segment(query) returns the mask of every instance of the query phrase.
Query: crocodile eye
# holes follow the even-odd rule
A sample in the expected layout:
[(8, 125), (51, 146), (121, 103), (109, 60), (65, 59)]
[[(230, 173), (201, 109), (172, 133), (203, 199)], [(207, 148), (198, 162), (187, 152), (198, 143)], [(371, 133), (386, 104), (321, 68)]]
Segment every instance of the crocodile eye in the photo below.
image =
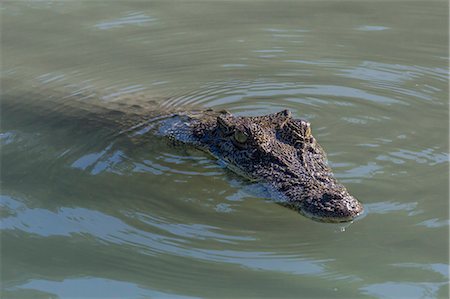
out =
[(237, 142), (241, 143), (245, 143), (246, 142), (248, 138), (247, 134), (242, 131), (238, 130), (236, 130), (234, 134), (234, 138)]

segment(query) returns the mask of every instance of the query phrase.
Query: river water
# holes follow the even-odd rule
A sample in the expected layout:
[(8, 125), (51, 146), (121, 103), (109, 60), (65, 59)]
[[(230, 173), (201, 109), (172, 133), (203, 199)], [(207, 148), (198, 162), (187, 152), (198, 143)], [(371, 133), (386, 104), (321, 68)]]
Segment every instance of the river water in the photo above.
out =
[[(15, 103), (2, 113), (1, 134), (1, 298), (449, 298), (449, 201), (448, 2), (442, 1), (134, 1), (5, 1), (1, 5), (1, 78), (23, 82), (15, 87)], [(67, 99), (75, 101), (74, 88), (98, 92), (103, 103), (123, 101), (122, 95), (145, 94), (160, 107), (194, 106), (228, 110), (239, 115), (261, 115), (289, 108), (295, 117), (309, 119), (315, 136), (325, 149), (335, 174), (366, 207), (365, 216), (349, 225), (340, 226), (315, 222), (267, 200), (257, 187), (228, 171), (206, 154), (187, 148), (173, 146), (155, 138), (141, 147), (130, 148), (111, 139), (106, 128), (82, 129), (90, 125), (82, 118), (67, 118)], [(45, 113), (31, 109), (37, 102), (47, 106)], [(55, 89), (67, 93), (67, 97), (50, 97)], [(8, 93), (10, 85), (3, 84), (3, 93)]]

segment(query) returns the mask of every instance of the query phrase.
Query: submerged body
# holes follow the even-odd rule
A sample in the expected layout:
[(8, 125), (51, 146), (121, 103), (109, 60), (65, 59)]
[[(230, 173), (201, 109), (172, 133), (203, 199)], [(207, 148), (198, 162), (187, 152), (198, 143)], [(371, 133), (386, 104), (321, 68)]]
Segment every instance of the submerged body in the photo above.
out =
[[(65, 122), (77, 120), (81, 127), (107, 127), (118, 134), (127, 136), (138, 142), (148, 140), (150, 134), (164, 136), (181, 143), (187, 144), (209, 153), (226, 164), (229, 169), (246, 178), (264, 184), (271, 196), (280, 204), (295, 210), (312, 219), (327, 222), (344, 222), (353, 220), (363, 212), (363, 208), (359, 201), (350, 195), (344, 186), (337, 181), (327, 163), (325, 153), (312, 134), (310, 125), (307, 121), (293, 118), (288, 110), (273, 114), (253, 117), (235, 116), (226, 111), (196, 110), (169, 112), (163, 109), (159, 110), (150, 109), (151, 103), (130, 98), (112, 103), (99, 101), (96, 95), (73, 100), (80, 95), (72, 94), (63, 101), (60, 93), (47, 93), (44, 101), (29, 102), (17, 104), (23, 98), (5, 88), (2, 92), (2, 113), (8, 113), (20, 109), (27, 109), (27, 113), (39, 118), (46, 114), (60, 113), (60, 119)], [(44, 92), (40, 91), (26, 97), (43, 97)], [(55, 105), (64, 109), (54, 109)]]

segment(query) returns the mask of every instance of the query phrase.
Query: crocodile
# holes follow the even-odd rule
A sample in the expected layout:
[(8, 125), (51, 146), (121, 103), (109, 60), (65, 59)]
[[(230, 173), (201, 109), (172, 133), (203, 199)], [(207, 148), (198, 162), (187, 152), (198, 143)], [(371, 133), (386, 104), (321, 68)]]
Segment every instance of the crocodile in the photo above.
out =
[[(142, 106), (129, 104), (112, 108), (111, 105), (100, 104), (96, 105), (88, 104), (84, 101), (70, 101), (70, 106), (57, 103), (65, 108), (57, 110), (62, 119), (77, 119), (84, 125), (90, 125), (94, 122), (98, 125), (113, 127), (119, 134), (128, 136), (134, 140), (148, 139), (150, 133), (166, 137), (175, 142), (189, 145), (206, 152), (213, 156), (232, 171), (249, 180), (263, 184), (269, 195), (279, 204), (294, 210), (307, 217), (317, 221), (334, 223), (351, 221), (363, 213), (363, 205), (347, 191), (343, 184), (338, 182), (328, 164), (325, 152), (312, 134), (310, 123), (306, 120), (294, 118), (289, 110), (284, 110), (277, 113), (259, 116), (236, 116), (225, 110), (216, 111), (211, 109), (178, 111), (170, 112), (164, 110), (158, 111), (151, 111)], [(18, 103), (17, 98), (9, 93), (2, 92), (2, 105), (3, 113), (23, 108), (27, 108), (39, 117), (43, 113), (55, 113), (55, 109), (50, 109), (47, 102), (45, 109), (30, 103)], [(55, 97), (46, 97), (48, 102)]]

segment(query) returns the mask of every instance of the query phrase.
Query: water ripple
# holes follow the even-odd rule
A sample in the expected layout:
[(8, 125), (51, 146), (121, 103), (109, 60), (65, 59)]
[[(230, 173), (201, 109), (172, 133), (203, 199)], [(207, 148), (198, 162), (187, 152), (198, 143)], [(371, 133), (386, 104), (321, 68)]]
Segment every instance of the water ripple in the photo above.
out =
[(147, 25), (151, 22), (156, 21), (156, 19), (145, 14), (141, 12), (129, 12), (126, 16), (111, 20), (99, 22), (100, 23), (95, 24), (95, 28), (103, 30), (107, 30), (110, 29), (123, 27), (129, 25), (138, 25), (140, 26)]
[(389, 27), (384, 26), (366, 25), (362, 25), (364, 26), (357, 27), (356, 30), (363, 31), (382, 31), (390, 29)]
[(408, 212), (408, 214), (416, 214), (417, 204), (418, 206), (417, 202), (412, 202), (406, 203), (387, 201), (382, 201), (384, 202), (371, 203), (365, 204), (366, 208), (371, 212), (369, 213), (383, 214), (395, 212)]
[[(266, 100), (260, 103), (266, 106), (271, 103), (276, 104), (278, 99), (287, 102), (295, 102), (310, 105), (325, 105), (331, 102), (336, 105), (351, 106), (360, 101), (367, 101), (385, 105), (409, 105), (405, 101), (388, 97), (357, 88), (347, 86), (329, 85), (317, 85), (313, 84), (305, 85), (300, 83), (280, 82), (273, 82), (262, 80), (260, 81), (242, 82), (227, 82), (219, 84), (214, 83), (206, 85), (194, 92), (178, 97), (173, 97), (161, 104), (164, 107), (172, 107), (184, 105), (188, 105), (210, 107), (225, 107), (229, 108), (235, 103), (242, 105), (248, 105), (253, 101)], [(257, 109), (261, 106), (256, 104), (253, 108)]]
[(441, 283), (423, 282), (384, 282), (386, 283), (373, 284), (360, 288), (365, 294), (377, 297), (378, 298), (412, 298), (410, 299), (419, 298), (438, 298), (438, 293), (441, 287), (446, 285), (445, 281)]
[[(62, 207), (55, 211), (51, 211), (39, 208), (28, 208), (10, 196), (2, 196), (2, 203), (11, 206), (19, 206), (16, 215), (11, 215), (2, 219), (2, 231), (22, 231), (44, 237), (63, 236), (72, 238), (76, 235), (94, 237), (98, 242), (121, 244), (130, 244), (136, 250), (148, 255), (163, 254), (172, 254), (178, 256), (190, 257), (206, 261), (238, 264), (256, 270), (277, 270), (282, 272), (306, 275), (316, 275), (326, 272), (324, 265), (333, 260), (310, 260), (298, 254), (292, 255), (283, 255), (279, 253), (267, 251), (246, 251), (226, 249), (218, 249), (196, 248), (186, 242), (191, 238), (198, 240), (214, 240), (224, 243), (232, 244), (238, 241), (240, 247), (242, 242), (250, 242), (256, 239), (249, 236), (238, 236), (219, 234), (217, 229), (210, 226), (195, 224), (191, 225), (171, 223), (139, 213), (134, 213), (131, 219), (135, 218), (150, 226), (146, 228), (137, 228), (115, 217), (97, 211), (81, 208), (72, 208)], [(160, 233), (150, 232), (151, 228), (158, 228)], [(165, 231), (169, 236), (160, 232)]]
[[(91, 277), (87, 278), (75, 278), (65, 279), (61, 281), (56, 281), (37, 279), (33, 279), (25, 283), (9, 289), (10, 290), (38, 290), (43, 292), (50, 297), (53, 295), (63, 298), (130, 298), (130, 294), (139, 294), (138, 298), (144, 298), (179, 299), (191, 299), (200, 298), (184, 295), (180, 295), (148, 289), (133, 283), (109, 279)], [(95, 284), (95, 288), (91, 287)]]
[(403, 149), (396, 151), (390, 152), (389, 155), (379, 155), (376, 159), (380, 161), (389, 161), (395, 164), (403, 164), (409, 161), (413, 161), (420, 164), (427, 164), (431, 166), (450, 162), (450, 155), (444, 152), (440, 152), (437, 150), (432, 148), (428, 148), (420, 151), (415, 151)]

